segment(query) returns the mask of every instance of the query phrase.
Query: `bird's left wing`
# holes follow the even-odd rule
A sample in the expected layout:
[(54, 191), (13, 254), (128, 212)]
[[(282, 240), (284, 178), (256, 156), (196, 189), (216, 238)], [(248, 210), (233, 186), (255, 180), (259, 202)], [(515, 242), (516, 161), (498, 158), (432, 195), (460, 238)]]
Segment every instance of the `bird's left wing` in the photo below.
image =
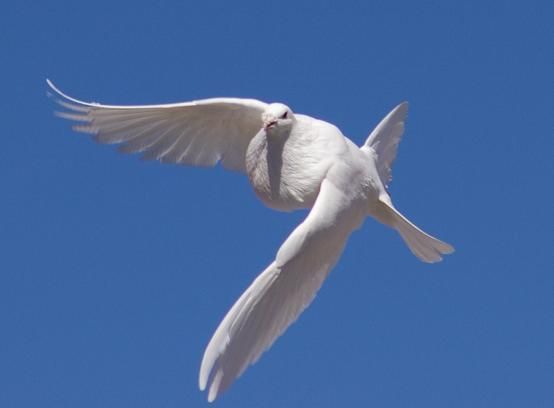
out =
[(264, 102), (252, 99), (230, 98), (214, 98), (182, 103), (155, 105), (129, 106), (106, 105), (80, 101), (61, 92), (51, 81), (47, 80), (48, 85), (57, 94), (58, 103), (67, 110), (56, 115), (79, 123), (73, 127), (77, 131), (93, 134), (98, 143), (121, 144), (120, 150), (125, 153), (133, 153), (142, 152), (145, 159), (156, 159), (162, 162), (201, 166), (214, 166), (220, 161), (225, 168), (245, 172), (245, 152), (250, 141), (262, 127), (261, 115), (267, 106)]
[(396, 157), (398, 146), (404, 132), (405, 122), (408, 110), (408, 102), (403, 102), (394, 108), (376, 127), (368, 137), (362, 149), (371, 149), (377, 156), (376, 161), (377, 169), (382, 182), (386, 187), (392, 179), (392, 165)]
[(322, 184), (317, 200), (307, 218), (296, 228), (279, 249), (275, 260), (254, 281), (235, 303), (220, 324), (208, 345), (202, 361), (199, 378), (199, 385), (201, 390), (208, 388), (208, 400), (212, 401), (219, 395), (269, 348), (277, 338), (291, 324), (310, 303), (330, 271), (337, 261), (351, 232), (359, 226), (365, 214), (352, 199), (332, 182), (325, 178)]

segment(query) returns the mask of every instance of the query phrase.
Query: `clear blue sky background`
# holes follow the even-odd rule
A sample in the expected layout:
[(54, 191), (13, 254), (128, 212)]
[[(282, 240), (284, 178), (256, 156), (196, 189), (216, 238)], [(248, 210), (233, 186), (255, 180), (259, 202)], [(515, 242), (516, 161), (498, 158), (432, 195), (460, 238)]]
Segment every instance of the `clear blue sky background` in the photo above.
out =
[(390, 108), (405, 99), (412, 103), (407, 128), (395, 166), (391, 193), (398, 207), (423, 228), (456, 245), (457, 252), (436, 266), (419, 263), (394, 232), (369, 219), (352, 237), (342, 258), (312, 305), (275, 345), (216, 404), (220, 407), (554, 407), (553, 112), (553, 5), (552, 1), (490, 2), (475, 1), (259, 2), (138, 1), (116, 2), (11, 1), (1, 6), (2, 146), (0, 153), (0, 407), (135, 407), (205, 407), (205, 397), (197, 388), (197, 373), (204, 348), (227, 309), (257, 274), (272, 260), (277, 248), (306, 213), (278, 213), (265, 208), (253, 194), (244, 176), (217, 169), (180, 168), (120, 155), (111, 147), (99, 146), (52, 115), (54, 106), (46, 97), (45, 77), (50, 77), (65, 91), (82, 99), (117, 104), (163, 103), (217, 96), (238, 96), (285, 102), (294, 110), (333, 122), (358, 144)]

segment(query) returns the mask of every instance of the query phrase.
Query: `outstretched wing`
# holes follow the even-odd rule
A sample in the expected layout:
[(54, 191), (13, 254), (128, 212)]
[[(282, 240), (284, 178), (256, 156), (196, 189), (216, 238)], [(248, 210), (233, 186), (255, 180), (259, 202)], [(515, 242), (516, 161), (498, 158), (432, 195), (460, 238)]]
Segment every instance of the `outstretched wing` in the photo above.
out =
[(397, 153), (397, 148), (404, 131), (404, 126), (408, 109), (408, 102), (403, 102), (393, 109), (377, 126), (369, 136), (364, 144), (363, 149), (372, 149), (375, 153), (377, 157), (376, 163), (379, 176), (386, 187), (392, 179), (392, 165)]
[(330, 271), (337, 261), (351, 232), (360, 225), (365, 212), (358, 209), (353, 211), (353, 201), (330, 181), (326, 179), (323, 183), (314, 206), (304, 222), (297, 227), (280, 248), (274, 261), (254, 281), (233, 306), (218, 327), (207, 347), (202, 361), (199, 378), (199, 385), (201, 390), (208, 388), (208, 400), (212, 401), (234, 382), (245, 370), (259, 358), (310, 303)]
[(50, 80), (46, 81), (59, 98), (57, 102), (67, 110), (56, 115), (79, 123), (73, 127), (77, 131), (93, 134), (98, 143), (121, 144), (120, 150), (125, 153), (143, 152), (145, 159), (155, 159), (165, 163), (172, 163), (201, 166), (215, 166), (220, 160), (224, 168), (245, 172), (245, 154), (249, 142), (262, 127), (261, 115), (267, 106), (264, 102), (252, 99), (228, 98), (214, 98), (182, 103), (155, 105), (131, 106), (117, 106), (83, 102), (61, 92)]

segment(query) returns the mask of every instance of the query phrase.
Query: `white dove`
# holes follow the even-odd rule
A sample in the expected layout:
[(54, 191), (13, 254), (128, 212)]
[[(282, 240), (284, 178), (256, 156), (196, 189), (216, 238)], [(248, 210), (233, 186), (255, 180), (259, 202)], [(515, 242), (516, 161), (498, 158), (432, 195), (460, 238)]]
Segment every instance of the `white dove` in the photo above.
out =
[(286, 105), (279, 103), (268, 104), (254, 99), (216, 98), (173, 104), (134, 106), (116, 106), (82, 102), (63, 93), (48, 80), (48, 84), (61, 99), (57, 101), (67, 110), (56, 115), (81, 123), (74, 126), (75, 130), (95, 135), (96, 142), (121, 145), (120, 150), (126, 153), (143, 152), (144, 158), (169, 163), (214, 167), (219, 161), (226, 168), (246, 173), (256, 194), (268, 207), (283, 211), (312, 208), (306, 218), (290, 235), (278, 250), (275, 258), (238, 299), (221, 322), (206, 348), (200, 368), (199, 385), (201, 390), (208, 388), (208, 401), (213, 401), (261, 356), (310, 303), (342, 252), (349, 236), (369, 216), (397, 230), (412, 252), (425, 263), (441, 261), (441, 255), (453, 252), (453, 247), (423, 232), (395, 209), (386, 188), (391, 179), (391, 168), (404, 127), (408, 104), (404, 102), (393, 109), (376, 127), (361, 147), (357, 146), (334, 125), (305, 115), (295, 114)]

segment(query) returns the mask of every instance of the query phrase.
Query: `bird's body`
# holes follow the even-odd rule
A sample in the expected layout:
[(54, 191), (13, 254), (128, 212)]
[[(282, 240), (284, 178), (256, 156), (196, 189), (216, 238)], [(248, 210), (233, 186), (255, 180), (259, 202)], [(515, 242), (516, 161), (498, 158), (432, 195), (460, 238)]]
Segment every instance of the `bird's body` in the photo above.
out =
[(385, 117), (370, 135), (362, 147), (358, 147), (331, 124), (305, 115), (294, 114), (286, 105), (234, 98), (217, 98), (179, 104), (140, 106), (113, 106), (82, 102), (64, 94), (48, 82), (51, 87), (62, 99), (59, 103), (69, 110), (58, 114), (62, 117), (80, 122), (76, 130), (93, 134), (100, 143), (119, 143), (123, 152), (143, 152), (145, 157), (178, 164), (210, 166), (220, 162), (227, 168), (246, 173), (256, 194), (265, 205), (276, 210), (289, 211), (304, 208), (311, 209), (305, 220), (295, 229), (278, 250), (275, 259), (238, 299), (220, 324), (206, 348), (200, 370), (199, 383), (201, 390), (208, 388), (208, 400), (212, 401), (261, 356), (309, 304), (341, 254), (351, 232), (359, 227), (368, 215), (397, 230), (413, 253), (424, 262), (441, 261), (441, 255), (454, 251), (451, 246), (421, 231), (394, 208), (386, 187), (391, 178), (391, 168), (404, 127), (408, 104), (400, 104)]
[(246, 155), (246, 168), (248, 177), (253, 188), (260, 200), (269, 207), (277, 210), (288, 211), (312, 207), (317, 197), (322, 182), (329, 170), (338, 163), (348, 164), (354, 161), (361, 163), (366, 167), (371, 164), (366, 160), (360, 157), (361, 151), (347, 139), (343, 136), (339, 129), (329, 123), (319, 120), (314, 120), (303, 115), (295, 115), (296, 121), (293, 127), (282, 129), (261, 129), (249, 144)]

